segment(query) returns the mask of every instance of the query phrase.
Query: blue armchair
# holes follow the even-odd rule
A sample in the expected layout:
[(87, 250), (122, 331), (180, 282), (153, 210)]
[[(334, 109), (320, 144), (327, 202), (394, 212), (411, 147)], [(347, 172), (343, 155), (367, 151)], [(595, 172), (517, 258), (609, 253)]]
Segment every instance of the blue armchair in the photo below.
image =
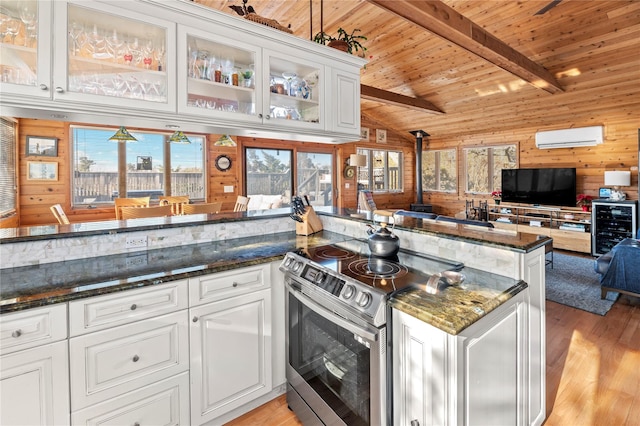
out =
[(640, 240), (631, 238), (626, 238), (613, 247), (611, 251), (601, 256), (595, 260), (595, 271), (601, 275), (601, 298), (604, 299), (609, 291), (622, 293), (637, 297), (640, 297)]

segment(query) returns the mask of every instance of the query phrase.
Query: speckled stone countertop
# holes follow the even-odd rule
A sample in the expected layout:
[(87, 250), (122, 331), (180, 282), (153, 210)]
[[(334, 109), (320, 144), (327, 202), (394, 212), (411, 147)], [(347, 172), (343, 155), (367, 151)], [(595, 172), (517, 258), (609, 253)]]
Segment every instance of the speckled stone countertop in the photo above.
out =
[(351, 238), (331, 232), (324, 231), (307, 237), (296, 236), (294, 232), (216, 241), (206, 244), (197, 244), (131, 253), (13, 268), (0, 269), (0, 313), (4, 313), (147, 286), (256, 264), (279, 260), (288, 252), (299, 248), (329, 244), (346, 240)]
[(465, 267), (462, 271), (466, 278), (460, 285), (448, 285), (445, 280), (441, 280), (435, 285), (429, 286), (425, 285), (402, 292), (391, 297), (389, 304), (392, 308), (400, 310), (452, 335), (456, 335), (489, 313), (514, 296), (528, 287), (525, 282)]

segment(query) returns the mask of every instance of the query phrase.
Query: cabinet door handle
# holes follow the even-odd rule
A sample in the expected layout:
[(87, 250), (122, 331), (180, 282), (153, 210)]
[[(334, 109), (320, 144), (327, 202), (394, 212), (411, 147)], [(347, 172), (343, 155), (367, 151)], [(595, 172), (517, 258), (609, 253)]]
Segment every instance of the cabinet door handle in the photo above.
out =
[(261, 120), (263, 118), (263, 114), (259, 113), (261, 114), (258, 114), (258, 116)]
[(63, 88), (58, 86), (58, 87), (55, 88), (55, 91), (58, 93), (63, 93), (64, 91), (64, 89)]
[(22, 331), (19, 329), (14, 331), (13, 331), (11, 335), (12, 337), (17, 338), (21, 336), (22, 335)]
[(268, 121), (270, 119), (270, 115), (267, 114), (265, 117)]
[(233, 282), (232, 286), (235, 287), (239, 286), (238, 285), (238, 283), (237, 282)]
[(135, 422), (133, 426), (140, 426), (142, 425), (138, 422)]
[(410, 426), (420, 426), (419, 420), (415, 419), (411, 421)]
[(135, 310), (137, 309), (137, 305), (135, 303), (133, 304), (132, 304), (130, 308), (131, 310)]
[(134, 357), (132, 359), (133, 362), (137, 362), (139, 361), (139, 357), (138, 355), (134, 355)]
[(41, 84), (40, 83), (39, 88), (44, 91), (48, 90), (48, 86), (45, 84)]
[(194, 316), (192, 320), (193, 323), (194, 321), (194, 323), (198, 321), (198, 317), (196, 316)]

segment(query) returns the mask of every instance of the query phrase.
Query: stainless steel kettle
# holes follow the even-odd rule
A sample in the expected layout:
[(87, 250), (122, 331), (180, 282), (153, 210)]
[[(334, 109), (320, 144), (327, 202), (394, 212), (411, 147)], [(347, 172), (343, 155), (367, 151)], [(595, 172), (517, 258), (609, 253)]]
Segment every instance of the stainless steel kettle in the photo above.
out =
[[(387, 224), (383, 222), (377, 230), (371, 225), (367, 225), (369, 229), (366, 231), (369, 235), (368, 239), (368, 243), (371, 255), (382, 257), (391, 257), (397, 254), (400, 247), (399, 238), (387, 228)], [(395, 222), (393, 226), (395, 228)]]

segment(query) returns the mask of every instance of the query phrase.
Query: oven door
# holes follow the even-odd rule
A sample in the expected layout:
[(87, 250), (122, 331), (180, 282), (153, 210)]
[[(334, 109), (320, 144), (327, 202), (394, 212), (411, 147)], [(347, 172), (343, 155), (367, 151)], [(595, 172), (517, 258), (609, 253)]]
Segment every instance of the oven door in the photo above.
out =
[(287, 277), (287, 359), (288, 403), (304, 424), (351, 425), (380, 425), (385, 423), (386, 391), (386, 329), (355, 323), (335, 313), (331, 307), (329, 298), (315, 294), (313, 300), (299, 289), (304, 286)]

